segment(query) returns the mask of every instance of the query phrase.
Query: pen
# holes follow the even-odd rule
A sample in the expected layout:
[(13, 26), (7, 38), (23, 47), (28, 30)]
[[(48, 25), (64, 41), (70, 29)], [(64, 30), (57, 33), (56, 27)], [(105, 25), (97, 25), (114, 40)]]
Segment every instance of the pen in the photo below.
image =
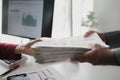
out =
[(8, 70), (2, 74), (0, 75), (2, 76), (6, 75), (11, 72), (17, 69), (18, 67), (19, 69), (19, 65), (17, 65), (13, 67)]
[(10, 76), (7, 77), (7, 80), (13, 80), (14, 77), (26, 77), (28, 75), (25, 73), (21, 73), (23, 74), (18, 74)]

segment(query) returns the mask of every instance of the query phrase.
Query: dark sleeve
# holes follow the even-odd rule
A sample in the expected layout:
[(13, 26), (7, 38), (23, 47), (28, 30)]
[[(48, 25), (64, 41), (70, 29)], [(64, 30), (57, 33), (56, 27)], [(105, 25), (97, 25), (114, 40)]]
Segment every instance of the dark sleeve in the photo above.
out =
[(108, 32), (103, 34), (105, 34), (106, 42), (109, 46), (110, 44), (110, 48), (116, 48), (120, 47), (120, 31), (115, 31), (113, 32)]
[(113, 53), (115, 57), (117, 63), (120, 65), (120, 48), (115, 48), (114, 50), (113, 48)]
[(15, 49), (17, 45), (13, 44), (1, 43), (0, 44), (0, 59), (15, 59), (15, 60), (21, 57), (21, 55), (19, 54), (15, 54)]

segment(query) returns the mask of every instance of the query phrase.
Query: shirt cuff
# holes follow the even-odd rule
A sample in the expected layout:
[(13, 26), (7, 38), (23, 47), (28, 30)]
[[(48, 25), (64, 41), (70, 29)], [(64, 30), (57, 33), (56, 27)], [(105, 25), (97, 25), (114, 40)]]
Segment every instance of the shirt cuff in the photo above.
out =
[(120, 64), (120, 48), (115, 48), (117, 49), (113, 49), (113, 53), (115, 57), (116, 61), (118, 64), (119, 66)]

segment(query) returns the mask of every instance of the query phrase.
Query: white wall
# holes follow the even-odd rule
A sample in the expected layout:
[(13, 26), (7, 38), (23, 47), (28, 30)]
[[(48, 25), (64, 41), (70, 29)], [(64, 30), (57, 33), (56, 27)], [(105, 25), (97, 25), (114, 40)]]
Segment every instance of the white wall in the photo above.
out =
[(94, 4), (94, 9), (98, 20), (100, 25), (99, 27), (100, 31), (105, 32), (117, 30), (120, 30), (120, 8), (119, 10), (120, 6), (120, 0), (93, 0), (95, 1)]

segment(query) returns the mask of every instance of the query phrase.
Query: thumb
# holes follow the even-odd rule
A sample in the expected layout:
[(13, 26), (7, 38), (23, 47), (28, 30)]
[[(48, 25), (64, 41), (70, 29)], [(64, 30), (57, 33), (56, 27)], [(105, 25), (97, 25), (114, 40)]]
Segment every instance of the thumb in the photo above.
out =
[(94, 48), (98, 48), (103, 47), (99, 44), (91, 44), (93, 43), (89, 44), (89, 46), (92, 50)]

